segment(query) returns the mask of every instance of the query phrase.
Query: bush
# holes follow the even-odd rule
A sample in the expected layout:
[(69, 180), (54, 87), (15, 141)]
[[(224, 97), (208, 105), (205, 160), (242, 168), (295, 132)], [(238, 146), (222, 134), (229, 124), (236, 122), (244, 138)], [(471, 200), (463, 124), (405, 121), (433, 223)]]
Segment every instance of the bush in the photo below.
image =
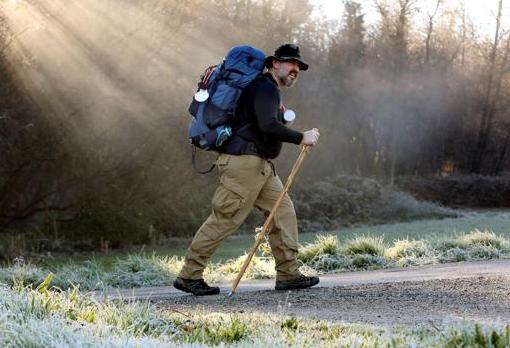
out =
[(460, 207), (510, 207), (510, 175), (502, 176), (462, 175), (455, 175), (446, 177), (402, 177), (397, 179), (397, 186), (419, 198), (419, 199), (436, 202), (447, 206)]
[(293, 194), (293, 198), (298, 216), (301, 229), (313, 232), (323, 230), (334, 230), (342, 226), (359, 223), (372, 224), (376, 223), (405, 221), (428, 218), (455, 217), (456, 213), (432, 203), (420, 202), (408, 194), (397, 190), (393, 187), (387, 187), (374, 179), (344, 175), (340, 175), (335, 177), (326, 179), (304, 187), (297, 188)]

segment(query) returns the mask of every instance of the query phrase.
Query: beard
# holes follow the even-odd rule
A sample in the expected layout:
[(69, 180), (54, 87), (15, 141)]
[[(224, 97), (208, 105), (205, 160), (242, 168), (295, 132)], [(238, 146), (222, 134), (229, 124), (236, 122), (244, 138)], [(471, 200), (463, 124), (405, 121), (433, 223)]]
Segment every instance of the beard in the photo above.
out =
[(293, 78), (289, 75), (288, 74), (284, 81), (285, 86), (289, 88), (290, 88), (291, 86), (292, 88), (295, 83), (297, 79), (297, 77)]
[[(293, 86), (297, 80), (298, 76), (296, 71), (292, 71), (288, 72), (284, 71), (279, 71), (278, 74), (278, 78), (283, 85), (289, 88)], [(291, 75), (294, 73), (296, 75)]]

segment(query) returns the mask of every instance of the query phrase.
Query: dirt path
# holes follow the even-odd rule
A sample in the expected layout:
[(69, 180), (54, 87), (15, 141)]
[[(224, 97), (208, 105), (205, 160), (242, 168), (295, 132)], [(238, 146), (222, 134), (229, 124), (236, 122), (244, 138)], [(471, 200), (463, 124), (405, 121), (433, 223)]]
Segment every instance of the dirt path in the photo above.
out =
[(323, 276), (319, 287), (300, 291), (278, 292), (273, 290), (274, 280), (243, 282), (238, 293), (230, 299), (228, 295), (229, 285), (222, 286), (222, 292), (219, 296), (196, 297), (180, 293), (171, 288), (148, 288), (109, 293), (108, 296), (120, 295), (124, 297), (149, 298), (166, 308), (180, 310), (204, 309), (208, 311), (235, 312), (256, 312), (280, 314), (291, 314), (301, 317), (324, 319), (331, 321), (383, 325), (438, 325), (448, 322), (455, 322), (464, 320), (495, 324), (510, 324), (510, 260), (461, 263), (428, 266), (419, 268), (346, 273)]

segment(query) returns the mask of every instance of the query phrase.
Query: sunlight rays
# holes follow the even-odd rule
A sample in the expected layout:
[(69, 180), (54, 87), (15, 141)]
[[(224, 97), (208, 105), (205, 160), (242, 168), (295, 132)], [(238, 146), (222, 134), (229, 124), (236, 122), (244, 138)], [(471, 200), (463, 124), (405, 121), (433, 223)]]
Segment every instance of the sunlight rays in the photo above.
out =
[(168, 94), (174, 87), (175, 74), (187, 66), (188, 57), (172, 47), (173, 32), (168, 29), (162, 19), (154, 17), (159, 10), (149, 11), (138, 6), (116, 2), (91, 0), (87, 1), (65, 1), (21, 2), (7, 12), (11, 28), (15, 32), (27, 27), (33, 28), (24, 37), (16, 42), (15, 52), (38, 60), (38, 68), (32, 68), (27, 64), (18, 68), (16, 72), (39, 105), (62, 118), (78, 109), (83, 118), (76, 123), (78, 130), (85, 125), (92, 128), (104, 129), (114, 124), (116, 119), (128, 117), (139, 119), (139, 123), (148, 126), (159, 127), (158, 118), (164, 117), (162, 110), (168, 109)]

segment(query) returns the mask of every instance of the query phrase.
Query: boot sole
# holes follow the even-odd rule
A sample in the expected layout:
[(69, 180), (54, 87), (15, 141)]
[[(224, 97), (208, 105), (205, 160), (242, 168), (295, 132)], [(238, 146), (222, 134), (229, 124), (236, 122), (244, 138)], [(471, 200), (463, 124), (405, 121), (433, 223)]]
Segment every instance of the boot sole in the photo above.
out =
[(187, 293), (190, 293), (196, 296), (203, 296), (212, 295), (216, 295), (220, 293), (220, 290), (218, 289), (214, 289), (209, 292), (200, 293), (194, 292), (190, 289), (185, 287), (178, 283), (174, 282), (173, 284), (174, 288)]

